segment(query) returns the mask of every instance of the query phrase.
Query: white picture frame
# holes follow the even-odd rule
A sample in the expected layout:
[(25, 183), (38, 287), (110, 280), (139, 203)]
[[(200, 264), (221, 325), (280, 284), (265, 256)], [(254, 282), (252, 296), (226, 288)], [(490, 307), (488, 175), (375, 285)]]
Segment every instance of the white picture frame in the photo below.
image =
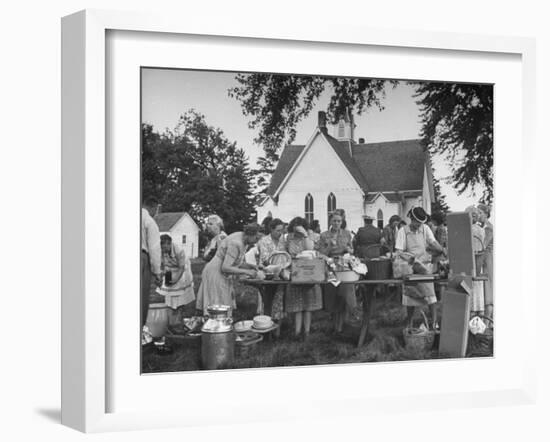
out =
[[(63, 18), (62, 25), (62, 291), (62, 423), (83, 432), (93, 432), (195, 425), (208, 425), (211, 421), (205, 416), (206, 402), (193, 413), (171, 409), (128, 411), (109, 411), (108, 396), (112, 386), (108, 373), (111, 357), (108, 330), (111, 315), (107, 293), (110, 260), (109, 249), (110, 233), (108, 153), (106, 149), (106, 130), (108, 86), (106, 76), (106, 36), (108, 31), (161, 33), (167, 35), (215, 36), (220, 38), (267, 39), (276, 45), (278, 41), (337, 44), (342, 48), (366, 45), (381, 48), (423, 49), (441, 51), (465, 51), (477, 54), (507, 54), (521, 57), (521, 157), (525, 171), (534, 154), (535, 40), (525, 38), (384, 30), (333, 25), (297, 27), (280, 23), (258, 25), (251, 21), (211, 22), (206, 18), (198, 17), (184, 24), (176, 17), (138, 13), (87, 10)], [(363, 415), (376, 412), (403, 412), (412, 404), (418, 410), (480, 406), (533, 403), (536, 389), (534, 340), (536, 324), (530, 320), (523, 331), (524, 354), (520, 356), (522, 371), (507, 384), (497, 388), (465, 392), (406, 395), (393, 391), (373, 399), (360, 390), (356, 395), (336, 397), (330, 395), (324, 400), (312, 398), (308, 407), (288, 405), (284, 410), (277, 403), (236, 420), (239, 422), (302, 417), (309, 418), (335, 413), (330, 402), (338, 401), (338, 416)], [(528, 225), (527, 212), (520, 207), (536, 207), (536, 188), (533, 177), (525, 172), (519, 207), (521, 225)], [(524, 277), (520, 283), (522, 297), (517, 302), (521, 313), (536, 302), (535, 280)], [(521, 275), (528, 274), (528, 256), (535, 256), (533, 242), (523, 241), (520, 249)], [(215, 416), (217, 423), (235, 423), (236, 418), (226, 411)], [(419, 364), (407, 363), (407, 370), (414, 370)], [(287, 372), (286, 377), (299, 376), (300, 372)], [(394, 364), (391, 371), (405, 370)], [(225, 374), (236, 380), (240, 374)], [(355, 373), (363, 368), (354, 366)], [(148, 382), (162, 382), (157, 378)]]

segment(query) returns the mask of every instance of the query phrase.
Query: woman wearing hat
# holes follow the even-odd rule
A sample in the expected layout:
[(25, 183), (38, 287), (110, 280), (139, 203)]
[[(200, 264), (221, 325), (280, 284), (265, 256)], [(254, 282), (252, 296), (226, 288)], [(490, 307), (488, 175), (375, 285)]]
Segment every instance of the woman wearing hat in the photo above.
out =
[[(409, 212), (410, 224), (400, 229), (397, 234), (395, 247), (396, 253), (405, 259), (409, 259), (412, 254), (414, 262), (419, 263), (431, 271), (431, 257), (426, 248), (443, 253), (443, 249), (436, 240), (430, 228), (425, 224), (429, 217), (422, 207), (414, 207)], [(412, 320), (414, 315), (415, 307), (430, 306), (432, 322), (433, 328), (437, 328), (437, 314), (436, 305), (437, 301), (433, 283), (417, 283), (417, 284), (406, 286), (403, 295), (403, 305), (407, 307), (407, 313), (408, 327), (412, 327)]]

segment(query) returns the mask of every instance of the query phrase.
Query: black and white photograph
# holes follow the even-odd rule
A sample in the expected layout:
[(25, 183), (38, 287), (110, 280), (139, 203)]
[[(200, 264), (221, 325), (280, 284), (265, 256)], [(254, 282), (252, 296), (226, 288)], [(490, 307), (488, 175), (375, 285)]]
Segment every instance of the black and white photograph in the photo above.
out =
[(287, 73), (231, 72), (141, 67), (141, 309), (141, 374), (206, 370), (268, 368), (439, 359), (493, 357), (495, 306), (493, 288), (493, 84), (405, 79), (341, 77)]

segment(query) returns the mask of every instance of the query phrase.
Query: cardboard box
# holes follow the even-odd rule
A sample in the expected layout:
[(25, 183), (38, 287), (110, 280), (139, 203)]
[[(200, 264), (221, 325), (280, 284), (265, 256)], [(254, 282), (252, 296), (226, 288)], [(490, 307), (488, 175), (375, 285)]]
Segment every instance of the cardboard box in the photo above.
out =
[(326, 264), (324, 259), (318, 258), (312, 259), (293, 259), (291, 267), (291, 281), (303, 283), (319, 283), (325, 281), (326, 277)]
[(439, 352), (446, 357), (455, 358), (463, 358), (466, 354), (468, 334), (468, 325), (470, 309), (470, 295), (461, 289), (448, 287), (443, 291), (442, 296), (443, 312), (442, 310), (440, 341), (439, 346)]

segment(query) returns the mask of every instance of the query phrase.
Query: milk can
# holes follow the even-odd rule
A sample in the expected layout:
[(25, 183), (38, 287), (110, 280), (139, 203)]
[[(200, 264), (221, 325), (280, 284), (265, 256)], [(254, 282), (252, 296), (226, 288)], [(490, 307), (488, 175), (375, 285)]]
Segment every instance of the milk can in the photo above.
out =
[(207, 307), (208, 319), (202, 327), (201, 346), (201, 356), (202, 368), (208, 370), (230, 368), (233, 366), (234, 358), (235, 335), (230, 314), (230, 306), (222, 305), (212, 305)]

